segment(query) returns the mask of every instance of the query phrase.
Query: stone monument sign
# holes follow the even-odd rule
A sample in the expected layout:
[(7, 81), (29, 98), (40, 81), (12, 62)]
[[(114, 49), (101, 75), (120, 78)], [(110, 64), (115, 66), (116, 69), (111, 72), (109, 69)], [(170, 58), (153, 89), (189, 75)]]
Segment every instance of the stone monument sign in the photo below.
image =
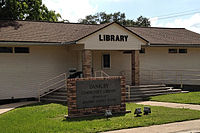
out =
[(67, 92), (68, 98), (68, 117), (71, 118), (76, 117), (80, 117), (96, 115), (102, 115), (104, 114), (106, 110), (111, 110), (113, 114), (114, 113), (124, 113), (126, 112), (125, 101), (126, 92), (125, 91), (125, 78), (120, 76), (116, 76), (112, 77), (98, 77), (100, 78), (94, 77), (86, 78), (68, 79), (67, 83), (68, 89), (68, 94)]

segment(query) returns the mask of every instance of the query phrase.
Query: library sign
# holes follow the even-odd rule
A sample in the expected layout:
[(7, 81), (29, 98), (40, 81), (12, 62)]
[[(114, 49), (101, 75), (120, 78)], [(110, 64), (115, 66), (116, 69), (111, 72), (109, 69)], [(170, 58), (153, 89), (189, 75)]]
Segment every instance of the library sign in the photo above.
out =
[(78, 81), (76, 82), (77, 92), (77, 108), (85, 108), (102, 106), (115, 105), (117, 105), (121, 103), (121, 94), (120, 79), (111, 79), (109, 80), (94, 80)]
[(102, 34), (104, 35), (100, 34), (99, 35), (99, 41), (109, 41), (118, 42), (116, 41), (121, 42), (127, 42), (128, 40), (128, 35), (114, 35)]
[(126, 113), (125, 100), (126, 96), (125, 87), (125, 78), (121, 76), (116, 76), (112, 77), (98, 77), (100, 78), (94, 77), (86, 78), (68, 79), (68, 85), (67, 83), (68, 89), (68, 94), (67, 92), (68, 98), (68, 117), (71, 118), (76, 117), (93, 116), (104, 115), (105, 111), (107, 110), (111, 110), (113, 114), (122, 113)]

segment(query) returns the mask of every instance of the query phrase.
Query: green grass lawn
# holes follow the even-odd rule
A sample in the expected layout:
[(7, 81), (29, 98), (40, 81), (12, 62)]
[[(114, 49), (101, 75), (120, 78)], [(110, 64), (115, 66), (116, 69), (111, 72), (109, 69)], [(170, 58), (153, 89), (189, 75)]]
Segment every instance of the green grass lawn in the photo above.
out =
[(153, 101), (168, 102), (180, 103), (193, 104), (199, 104), (200, 106), (200, 92), (188, 92), (190, 93), (185, 93), (173, 94), (163, 95), (151, 97), (150, 100)]
[[(0, 116), (0, 132), (3, 133), (61, 133), (94, 132), (113, 130), (126, 128), (146, 126), (158, 124), (168, 123), (177, 121), (181, 121), (195, 119), (200, 119), (200, 111), (191, 110), (187, 109), (175, 109), (163, 107), (151, 107), (152, 111), (152, 114), (146, 116), (142, 115), (142, 117), (134, 117), (133, 113), (126, 114), (125, 116), (119, 116), (113, 117), (107, 120), (106, 118), (102, 117), (95, 117), (70, 120), (66, 120), (63, 116), (67, 114), (67, 107), (63, 105), (59, 104), (37, 104), (29, 106), (21, 107), (1, 115)], [(137, 105), (133, 103), (127, 103), (127, 110), (134, 112), (136, 107), (145, 107), (141, 105)]]

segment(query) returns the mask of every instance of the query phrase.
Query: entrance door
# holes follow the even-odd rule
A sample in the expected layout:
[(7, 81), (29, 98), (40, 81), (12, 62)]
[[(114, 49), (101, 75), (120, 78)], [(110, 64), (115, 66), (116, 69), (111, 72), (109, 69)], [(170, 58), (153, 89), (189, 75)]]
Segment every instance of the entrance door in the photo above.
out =
[(126, 83), (128, 84), (131, 83), (131, 54), (127, 53), (123, 51), (93, 51), (93, 58), (92, 65), (94, 73), (101, 70), (108, 74), (110, 76), (119, 76), (124, 75), (126, 79)]

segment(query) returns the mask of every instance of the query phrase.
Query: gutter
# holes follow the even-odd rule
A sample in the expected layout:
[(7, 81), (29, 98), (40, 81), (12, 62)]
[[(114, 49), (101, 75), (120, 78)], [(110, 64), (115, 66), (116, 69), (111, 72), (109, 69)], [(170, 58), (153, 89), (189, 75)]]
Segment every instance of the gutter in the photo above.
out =
[(150, 47), (200, 47), (200, 44), (149, 44)]
[(0, 45), (17, 45), (21, 46), (25, 45), (29, 45), (32, 46), (30, 45), (39, 46), (44, 46), (42, 45), (49, 46), (61, 46), (71, 44), (75, 44), (77, 43), (73, 41), (71, 42), (35, 42), (21, 41), (0, 41)]
[(68, 45), (73, 44), (77, 44), (77, 42), (76, 41), (73, 41), (69, 42), (61, 42), (62, 45)]

